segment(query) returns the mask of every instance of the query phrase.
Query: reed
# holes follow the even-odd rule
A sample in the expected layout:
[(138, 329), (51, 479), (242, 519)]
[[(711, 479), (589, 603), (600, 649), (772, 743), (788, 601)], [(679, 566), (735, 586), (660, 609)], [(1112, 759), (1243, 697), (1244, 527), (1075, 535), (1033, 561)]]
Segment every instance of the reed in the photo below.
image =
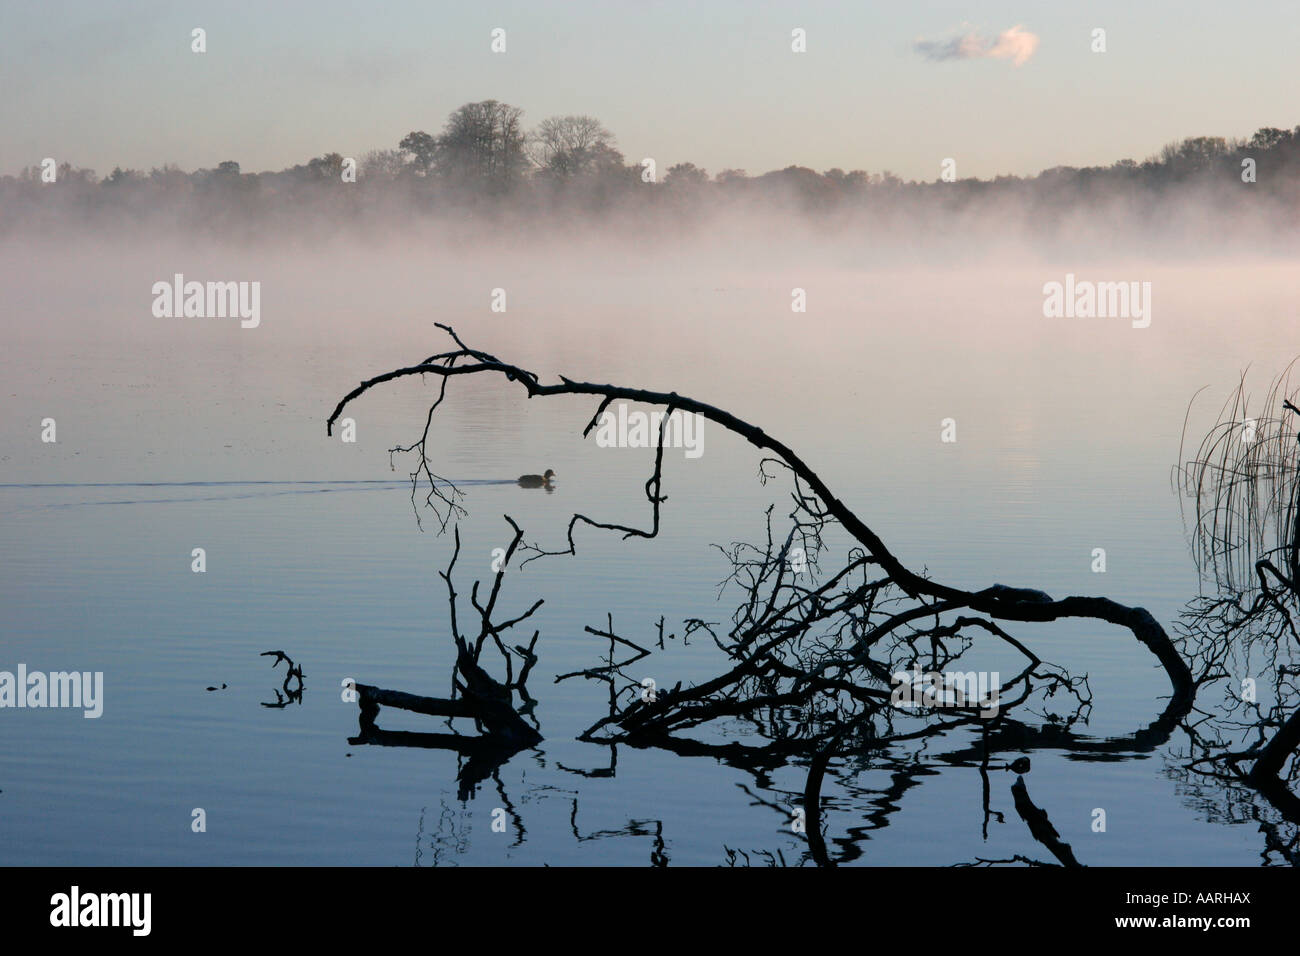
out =
[(1189, 527), (1191, 549), (1199, 572), (1222, 592), (1249, 597), (1269, 588), (1270, 577), (1295, 599), (1300, 597), (1300, 481), (1296, 481), (1300, 462), (1300, 416), (1291, 379), (1297, 358), (1274, 379), (1258, 405), (1248, 389), (1248, 369), (1241, 374), (1238, 385), (1225, 400), (1215, 421), (1189, 458), (1185, 453), (1188, 428), (1197, 396), (1190, 402), (1182, 433), (1174, 479), (1179, 487), (1183, 519)]

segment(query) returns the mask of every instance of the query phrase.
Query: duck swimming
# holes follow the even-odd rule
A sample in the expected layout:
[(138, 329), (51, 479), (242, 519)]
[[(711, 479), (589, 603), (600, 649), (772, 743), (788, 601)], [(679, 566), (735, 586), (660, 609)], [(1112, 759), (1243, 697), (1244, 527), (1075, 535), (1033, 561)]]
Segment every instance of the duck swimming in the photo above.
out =
[(542, 487), (550, 488), (552, 480), (555, 475), (554, 470), (547, 469), (544, 475), (529, 474), (520, 476), (517, 480), (519, 486), (533, 488)]

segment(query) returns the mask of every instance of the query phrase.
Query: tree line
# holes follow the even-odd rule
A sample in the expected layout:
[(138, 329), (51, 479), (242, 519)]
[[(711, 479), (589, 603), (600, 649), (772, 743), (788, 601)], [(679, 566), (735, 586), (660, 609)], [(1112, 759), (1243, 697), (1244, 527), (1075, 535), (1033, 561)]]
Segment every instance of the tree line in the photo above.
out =
[(104, 177), (67, 161), (26, 166), (17, 176), (0, 176), (0, 204), (9, 227), (107, 213), (119, 222), (173, 212), (181, 222), (197, 202), (210, 225), (281, 218), (416, 215), (466, 207), (546, 212), (572, 207), (589, 213), (662, 204), (679, 215), (730, 204), (776, 204), (809, 212), (863, 209), (902, 210), (920, 203), (943, 213), (991, 201), (1020, 200), (1037, 210), (1121, 201), (1151, 212), (1164, 202), (1193, 194), (1212, 197), (1227, 205), (1268, 205), (1271, 218), (1295, 226), (1300, 199), (1300, 129), (1262, 128), (1248, 139), (1199, 136), (1172, 143), (1146, 160), (1122, 159), (1107, 167), (1054, 167), (1028, 177), (1002, 175), (991, 179), (959, 178), (937, 158), (935, 181), (905, 181), (892, 173), (834, 168), (819, 172), (799, 164), (756, 175), (732, 167), (711, 174), (688, 161), (658, 169), (651, 160), (625, 158), (612, 132), (593, 116), (553, 116), (526, 130), (521, 108), (492, 99), (466, 104), (451, 112), (439, 133), (413, 130), (392, 148), (376, 149), (353, 158), (334, 151), (279, 171), (248, 173), (233, 159), (187, 173), (171, 163), (147, 171), (116, 167)]

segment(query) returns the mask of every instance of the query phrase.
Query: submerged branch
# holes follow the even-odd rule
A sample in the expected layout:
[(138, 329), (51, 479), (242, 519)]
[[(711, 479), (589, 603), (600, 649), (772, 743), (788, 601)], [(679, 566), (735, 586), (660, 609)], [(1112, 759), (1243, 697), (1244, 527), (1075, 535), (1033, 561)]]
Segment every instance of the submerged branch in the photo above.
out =
[[(615, 400), (647, 404), (698, 415), (739, 436), (789, 469), (802, 489), (799, 500), (807, 514), (817, 522), (835, 521), (859, 544), (890, 585), (931, 611), (965, 608), (1003, 621), (1048, 622), (1073, 617), (1101, 620), (1127, 629), (1161, 662), (1172, 687), (1169, 710), (1183, 711), (1190, 707), (1196, 689), (1190, 670), (1162, 628), (1145, 609), (1129, 607), (1105, 598), (1075, 596), (1055, 600), (1038, 591), (995, 585), (975, 592), (938, 583), (906, 567), (860, 517), (833, 493), (820, 476), (787, 445), (721, 408), (672, 392), (575, 381), (561, 376), (558, 384), (542, 384), (537, 374), (465, 345), (451, 327), (437, 322), (459, 348), (435, 355), (413, 366), (396, 369), (360, 383), (340, 401), (327, 421), (327, 434), (348, 404), (375, 387), (402, 377), (431, 374), (442, 377), (444, 386), (451, 377), (478, 374), (499, 375), (522, 386), (529, 397), (590, 396), (600, 400), (596, 414), (583, 431), (588, 434), (601, 413)], [(652, 525), (649, 531), (596, 520), (576, 513), (568, 525), (568, 549), (558, 552), (538, 551), (537, 555), (576, 553), (574, 530), (577, 524), (624, 532), (624, 536), (654, 537), (658, 533), (663, 441), (661, 428), (654, 471), (645, 488), (652, 507)], [(786, 637), (805, 631), (806, 627), (787, 632)], [(855, 595), (861, 601), (870, 596), (865, 592)]]

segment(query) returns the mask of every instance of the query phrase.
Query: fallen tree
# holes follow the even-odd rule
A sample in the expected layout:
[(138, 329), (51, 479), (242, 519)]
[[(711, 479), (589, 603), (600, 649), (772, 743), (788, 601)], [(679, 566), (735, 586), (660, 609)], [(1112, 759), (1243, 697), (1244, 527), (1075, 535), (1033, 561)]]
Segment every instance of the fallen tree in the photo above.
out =
[[(643, 485), (650, 516), (644, 528), (573, 513), (560, 549), (523, 544), (518, 527), (510, 549), (526, 552), (524, 562), (577, 553), (579, 528), (617, 532), (626, 538), (655, 538), (661, 527), (665, 430), (676, 412), (698, 415), (743, 439), (761, 452), (759, 472), (764, 483), (785, 472), (792, 484), (788, 531), (774, 536), (769, 508), (766, 541), (723, 549), (732, 567), (725, 586), (739, 588), (741, 596), (727, 630), (697, 618), (685, 621), (686, 634), (707, 634), (727, 656), (730, 665), (715, 677), (689, 687), (676, 686), (649, 694), (623, 670), (651, 650), (616, 632), (610, 616), (605, 628), (587, 631), (610, 642), (606, 663), (557, 677), (601, 680), (609, 686), (609, 711), (581, 735), (586, 740), (713, 756), (741, 766), (766, 767), (795, 757), (809, 761), (808, 783), (801, 798), (816, 823), (821, 780), (830, 761), (844, 753), (877, 750), (928, 738), (966, 725), (981, 730), (981, 766), (1002, 742), (1016, 747), (1035, 737), (1039, 744), (1098, 752), (1150, 750), (1164, 742), (1192, 706), (1197, 684), (1176, 646), (1150, 612), (1102, 597), (1076, 596), (1055, 599), (1040, 591), (997, 584), (971, 591), (943, 584), (905, 566), (855, 511), (787, 444), (720, 408), (677, 393), (566, 379), (544, 384), (536, 373), (465, 344), (452, 328), (440, 324), (455, 347), (362, 382), (341, 399), (327, 421), (327, 434), (348, 406), (376, 387), (407, 377), (435, 375), (440, 385), (417, 442), (392, 450), (416, 454), (411, 493), (427, 486), (426, 500), (444, 530), (462, 514), (458, 489), (435, 474), (429, 454), (430, 427), (452, 379), (473, 375), (495, 376), (520, 385), (529, 399), (563, 396), (591, 397), (597, 405), (582, 434), (587, 437), (616, 400), (662, 408), (651, 474)], [(1086, 681), (1046, 662), (1006, 629), (1016, 623), (1046, 623), (1070, 619), (1097, 620), (1126, 630), (1153, 655), (1169, 680), (1170, 695), (1163, 711), (1151, 724), (1129, 736), (1100, 741), (1082, 739), (1072, 729), (1090, 715), (1091, 698)], [(996, 707), (985, 700), (924, 698), (909, 711), (894, 705), (900, 671), (955, 669), (977, 641), (993, 640), (1022, 659), (1020, 673), (996, 688)], [(740, 720), (767, 743), (698, 740), (687, 731)], [(1009, 716), (1031, 704), (1056, 707), (1034, 728)], [(832, 537), (848, 542), (843, 561), (831, 572), (820, 570)], [(795, 572), (790, 557), (797, 546), (808, 556), (809, 573)], [(829, 862), (820, 831), (809, 839), (818, 862)], [(509, 664), (510, 656), (492, 629), (486, 630)], [(459, 669), (468, 645), (456, 636)], [(616, 661), (616, 644), (635, 652)], [(383, 700), (372, 690), (366, 698), (376, 705)]]
[[(672, 413), (679, 410), (703, 416), (771, 455), (792, 473), (796, 481), (796, 504), (816, 521), (835, 520), (865, 551), (864, 559), (855, 566), (874, 565), (885, 580), (922, 605), (909, 613), (912, 617), (967, 608), (1003, 621), (1046, 622), (1076, 617), (1097, 619), (1126, 629), (1158, 658), (1171, 683), (1171, 706), (1181, 708), (1190, 703), (1195, 690), (1189, 669), (1161, 626), (1144, 608), (1128, 607), (1106, 598), (1072, 596), (1055, 601), (1040, 591), (996, 585), (972, 592), (933, 581), (907, 568), (853, 510), (846, 506), (794, 451), (758, 427), (714, 406), (681, 395), (630, 387), (579, 382), (561, 376), (557, 384), (542, 384), (537, 374), (465, 345), (451, 327), (437, 323), (459, 347), (429, 356), (415, 365), (389, 371), (360, 383), (340, 401), (327, 421), (327, 434), (348, 405), (373, 388), (402, 377), (434, 375), (442, 379), (440, 394), (430, 409), (422, 438), (407, 449), (420, 453), (419, 469), (429, 482), (431, 495), (438, 491), (438, 482), (429, 467), (426, 443), (434, 411), (445, 398), (447, 381), (455, 377), (478, 374), (499, 375), (522, 386), (529, 397), (590, 396), (601, 400), (582, 434), (588, 435), (614, 400), (624, 400), (662, 407), (665, 411), (655, 452), (654, 469), (644, 488), (652, 512), (649, 530), (596, 520), (581, 513), (574, 514), (568, 526), (567, 550), (558, 552), (537, 551), (532, 557), (576, 552), (574, 529), (580, 524), (624, 533), (624, 537), (654, 537), (658, 534), (662, 496), (663, 429)], [(867, 645), (879, 637), (879, 630), (864, 640)], [(886, 623), (891, 628), (901, 623), (896, 619)]]

